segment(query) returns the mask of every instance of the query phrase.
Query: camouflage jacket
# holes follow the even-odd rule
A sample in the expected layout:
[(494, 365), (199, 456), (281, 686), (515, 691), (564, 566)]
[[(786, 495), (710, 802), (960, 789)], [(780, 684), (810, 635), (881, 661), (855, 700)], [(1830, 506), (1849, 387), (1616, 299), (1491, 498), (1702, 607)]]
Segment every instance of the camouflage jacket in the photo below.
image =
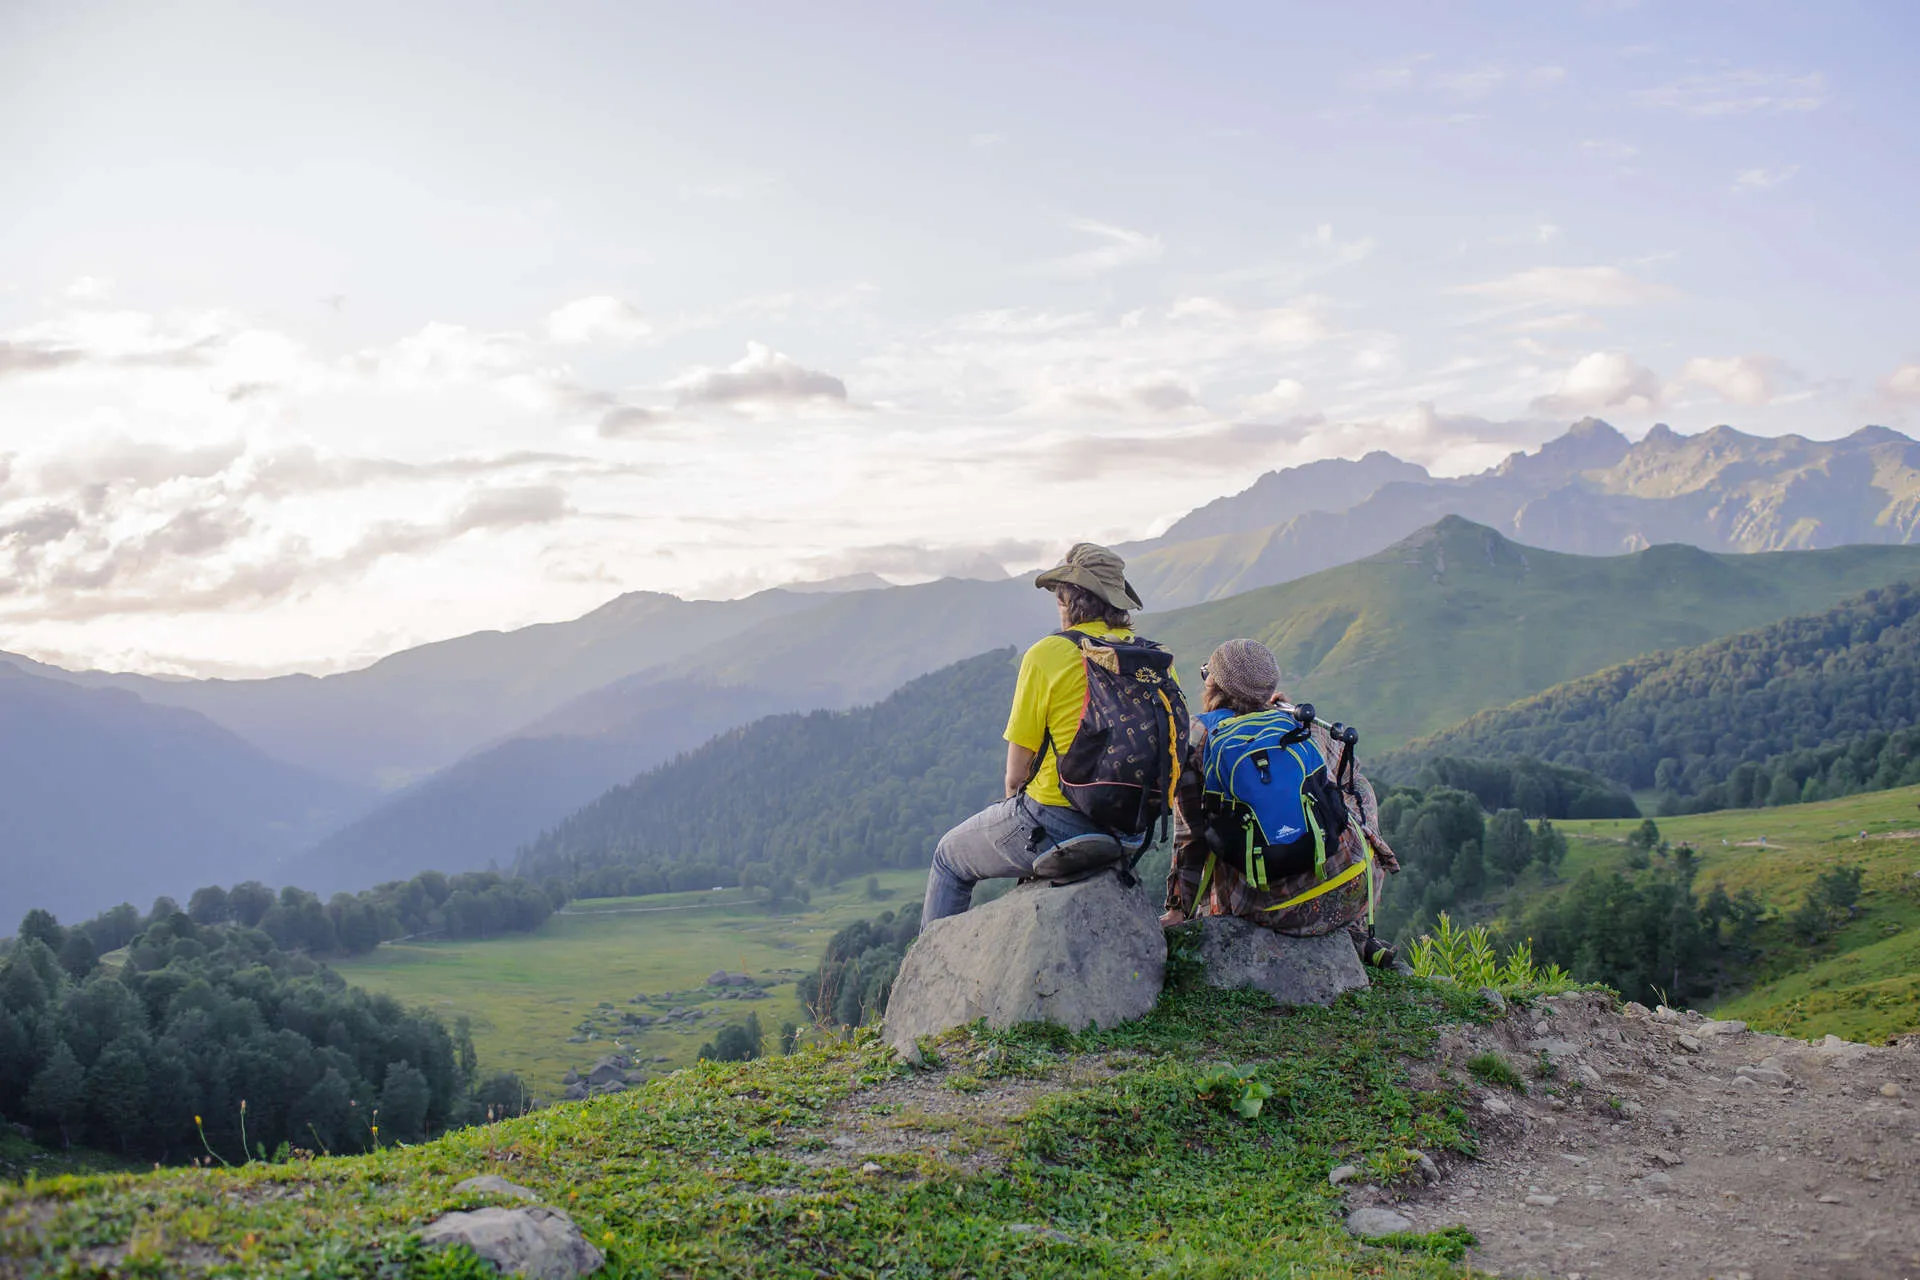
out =
[[(1260, 889), (1250, 886), (1239, 868), (1216, 861), (1206, 903), (1195, 904), (1211, 853), (1202, 833), (1202, 763), (1207, 736), (1205, 726), (1194, 721), (1187, 759), (1175, 797), (1174, 853), (1166, 889), (1165, 906), (1188, 914), (1231, 914), (1276, 931), (1302, 936), (1319, 936), (1366, 919), (1368, 907), (1367, 877), (1364, 873), (1347, 884), (1286, 910), (1275, 912), (1267, 909), (1311, 889), (1319, 880), (1310, 872), (1279, 879)], [(1378, 832), (1378, 809), (1372, 785), (1355, 769), (1350, 790), (1343, 792), (1350, 820), (1336, 850), (1330, 852), (1324, 868), (1328, 877), (1353, 866), (1363, 855), (1363, 838), (1371, 844), (1375, 853), (1374, 890), (1377, 895), (1386, 875), (1400, 866), (1391, 849)], [(1342, 749), (1331, 741), (1325, 728), (1315, 725), (1312, 739), (1332, 766)]]

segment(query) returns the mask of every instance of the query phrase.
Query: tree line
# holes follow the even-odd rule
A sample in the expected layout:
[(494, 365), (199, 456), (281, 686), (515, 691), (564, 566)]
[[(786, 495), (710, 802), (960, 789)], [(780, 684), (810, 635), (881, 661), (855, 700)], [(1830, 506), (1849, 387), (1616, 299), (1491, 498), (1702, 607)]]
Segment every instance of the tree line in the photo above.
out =
[[(384, 941), (421, 936), (483, 938), (537, 929), (567, 898), (554, 899), (538, 885), (487, 871), (450, 875), (426, 870), (409, 880), (388, 882), (354, 894), (338, 893), (323, 903), (317, 895), (291, 885), (276, 891), (255, 880), (229, 887), (207, 886), (193, 892), (184, 913), (200, 925), (236, 924), (266, 933), (280, 949), (317, 955), (362, 955)], [(124, 905), (107, 914), (120, 922), (103, 931), (114, 936), (125, 931), (124, 920), (138, 917), (133, 907)], [(162, 898), (148, 915), (161, 918), (179, 909), (171, 899)], [(101, 952), (116, 948), (99, 939)], [(95, 931), (95, 921), (81, 928)]]
[[(465, 1021), (450, 1029), (435, 1016), (353, 986), (305, 953), (285, 949), (266, 930), (236, 921), (201, 923), (164, 901), (145, 919), (121, 908), (69, 931), (45, 911), (30, 912), (0, 967), (0, 1115), (71, 1142), (177, 1162), (197, 1158), (236, 1164), (296, 1148), (335, 1154), (424, 1139), (445, 1129), (526, 1110), (526, 1091), (511, 1073), (481, 1079)], [(108, 943), (125, 958), (103, 965), (95, 953)]]
[(1485, 712), (1424, 742), (1407, 758), (1454, 752), (1487, 757), (1530, 757), (1590, 771), (1631, 789), (1657, 791), (1663, 813), (1787, 804), (1920, 783), (1920, 587), (1904, 583), (1870, 591), (1821, 614), (1798, 617), (1692, 648), (1650, 655), (1551, 689), (1502, 710)]

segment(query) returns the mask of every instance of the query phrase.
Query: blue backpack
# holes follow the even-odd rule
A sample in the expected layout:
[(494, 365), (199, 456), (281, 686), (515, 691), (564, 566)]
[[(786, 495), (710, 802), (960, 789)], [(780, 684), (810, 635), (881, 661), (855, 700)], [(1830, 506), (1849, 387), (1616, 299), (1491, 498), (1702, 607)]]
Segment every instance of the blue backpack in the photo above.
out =
[(1240, 869), (1251, 888), (1265, 888), (1271, 881), (1310, 871), (1324, 877), (1325, 862), (1348, 825), (1348, 812), (1324, 755), (1313, 739), (1311, 709), (1276, 708), (1240, 715), (1222, 709), (1195, 717), (1208, 731), (1203, 758), (1203, 833), (1214, 856)]

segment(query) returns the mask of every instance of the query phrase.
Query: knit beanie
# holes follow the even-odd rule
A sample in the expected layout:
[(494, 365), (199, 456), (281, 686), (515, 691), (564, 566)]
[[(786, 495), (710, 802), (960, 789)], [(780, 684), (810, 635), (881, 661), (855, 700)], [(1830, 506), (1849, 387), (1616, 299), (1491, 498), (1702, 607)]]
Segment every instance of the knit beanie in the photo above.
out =
[(1236, 702), (1264, 707), (1279, 688), (1280, 672), (1276, 658), (1268, 648), (1254, 640), (1241, 638), (1227, 641), (1214, 650), (1207, 663), (1208, 676), (1218, 688)]

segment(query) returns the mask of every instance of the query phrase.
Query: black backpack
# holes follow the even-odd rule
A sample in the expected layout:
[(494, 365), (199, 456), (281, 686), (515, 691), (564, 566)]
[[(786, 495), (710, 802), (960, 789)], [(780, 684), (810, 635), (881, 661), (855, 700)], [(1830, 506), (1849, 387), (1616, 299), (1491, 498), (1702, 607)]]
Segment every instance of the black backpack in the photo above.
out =
[[(1188, 714), (1183, 695), (1172, 676), (1172, 653), (1152, 641), (1092, 636), (1069, 629), (1055, 634), (1079, 648), (1088, 685), (1077, 734), (1066, 753), (1055, 752), (1062, 793), (1075, 810), (1117, 836), (1143, 835), (1168, 817), (1187, 746)], [(1043, 744), (1034, 771), (1050, 745), (1050, 739)]]

